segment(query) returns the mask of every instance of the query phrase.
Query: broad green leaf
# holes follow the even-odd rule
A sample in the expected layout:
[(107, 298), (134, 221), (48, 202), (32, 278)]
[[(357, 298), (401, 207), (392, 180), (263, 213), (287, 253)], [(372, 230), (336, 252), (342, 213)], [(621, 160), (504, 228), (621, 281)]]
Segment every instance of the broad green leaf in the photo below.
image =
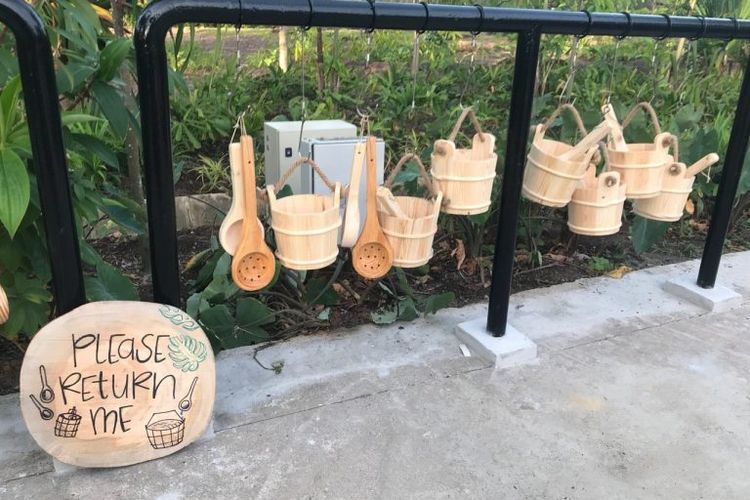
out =
[(114, 78), (123, 62), (128, 56), (132, 46), (132, 41), (128, 38), (118, 38), (108, 43), (100, 53), (100, 59), (99, 70), (96, 76), (101, 80), (108, 81)]
[(115, 88), (105, 83), (96, 80), (91, 87), (92, 93), (101, 110), (109, 122), (112, 130), (117, 137), (124, 138), (127, 132), (129, 121), (128, 111), (123, 100)]
[(424, 305), (424, 312), (425, 316), (428, 314), (435, 314), (439, 310), (447, 307), (455, 301), (455, 294), (452, 292), (446, 292), (441, 294), (432, 295), (425, 300)]
[(68, 126), (81, 123), (104, 121), (101, 117), (94, 116), (89, 114), (72, 112), (68, 112), (66, 113), (62, 113), (61, 120), (63, 126)]
[(236, 311), (236, 320), (238, 325), (243, 328), (248, 328), (254, 326), (261, 326), (271, 324), (275, 321), (275, 314), (267, 306), (258, 300), (253, 298), (246, 298), (238, 301)]
[(1, 149), (0, 154), (0, 222), (4, 225), (12, 239), (17, 231), (29, 204), (30, 194), (30, 184), (26, 166), (16, 153), (9, 149)]
[(116, 152), (108, 145), (103, 141), (92, 135), (73, 133), (69, 135), (80, 147), (79, 152), (93, 154), (104, 162), (107, 166), (114, 168), (119, 168), (119, 163)]
[(388, 308), (384, 308), (370, 313), (371, 319), (373, 323), (381, 325), (386, 325), (394, 323), (398, 317), (398, 313), (395, 307), (390, 307)]
[(79, 91), (85, 82), (96, 72), (96, 68), (90, 65), (86, 64), (71, 62), (58, 68), (56, 74), (56, 81), (59, 93), (64, 94), (73, 94)]
[(407, 297), (399, 301), (398, 306), (398, 319), (402, 321), (411, 321), (418, 318), (419, 314), (416, 308), (416, 305), (414, 301), (411, 297)]
[(118, 201), (110, 198), (102, 198), (99, 208), (113, 221), (121, 227), (135, 234), (143, 234), (145, 231), (144, 223), (138, 217), (138, 213), (133, 211), (132, 207), (127, 207)]
[(102, 261), (96, 266), (97, 272), (97, 277), (85, 277), (85, 287), (88, 300), (93, 301), (118, 300), (138, 300), (138, 295), (135, 286), (118, 270), (106, 262)]
[(663, 237), (666, 232), (668, 225), (666, 222), (656, 221), (636, 216), (630, 230), (631, 237), (635, 251), (639, 254), (648, 250)]
[(310, 305), (317, 304), (327, 306), (336, 305), (339, 301), (338, 293), (334, 290), (332, 286), (327, 286), (329, 280), (321, 277), (315, 277), (306, 284), (306, 288), (304, 296), (305, 303)]

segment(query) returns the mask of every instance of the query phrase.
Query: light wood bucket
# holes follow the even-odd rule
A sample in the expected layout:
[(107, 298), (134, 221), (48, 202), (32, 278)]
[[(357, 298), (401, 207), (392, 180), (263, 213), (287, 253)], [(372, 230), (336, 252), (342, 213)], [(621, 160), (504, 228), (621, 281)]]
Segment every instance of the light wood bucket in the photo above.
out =
[[(496, 175), (497, 156), (495, 152), (495, 137), (488, 133), (483, 132), (472, 109), (466, 107), (459, 117), (448, 139), (435, 141), (431, 162), (431, 175), (438, 190), (443, 193), (445, 202), (442, 207), (442, 211), (449, 214), (466, 215), (480, 214), (489, 210), (491, 203), (492, 188)], [(460, 128), (467, 116), (471, 118), (476, 133), (473, 137), (471, 149), (456, 148), (455, 141)]]
[(436, 189), (420, 159), (415, 155), (407, 153), (394, 168), (383, 186), (390, 190), (397, 174), (409, 160), (414, 160), (420, 168), (422, 182), (431, 195), (431, 199), (426, 199), (410, 196), (395, 196), (394, 199), (403, 216), (395, 216), (378, 203), (378, 218), (384, 233), (392, 247), (394, 259), (392, 265), (403, 268), (415, 268), (425, 264), (433, 257), (433, 243), (437, 228), (438, 219), (444, 195)]
[(571, 232), (582, 235), (593, 236), (603, 236), (617, 233), (622, 225), (622, 217), (626, 195), (626, 185), (622, 182), (619, 172), (605, 171), (596, 177), (595, 164), (591, 164), (578, 188), (574, 192), (568, 208), (568, 226)]
[(578, 112), (575, 107), (569, 104), (563, 104), (554, 111), (543, 123), (536, 126), (534, 136), (525, 168), (522, 190), (522, 195), (531, 201), (550, 207), (563, 207), (569, 203), (576, 188), (584, 176), (592, 159), (597, 153), (597, 141), (602, 140), (608, 129), (599, 129), (597, 135), (593, 136), (593, 145), (585, 149), (581, 155), (576, 154), (570, 158), (560, 158), (574, 150), (574, 146), (558, 141), (544, 138), (546, 131), (562, 111), (569, 111), (574, 118), (578, 129), (584, 138), (588, 139), (590, 135), (586, 130)]
[[(654, 197), (660, 193), (664, 168), (671, 165), (678, 154), (678, 145), (677, 138), (668, 132), (662, 133), (656, 114), (652, 106), (647, 102), (642, 102), (634, 106), (623, 121), (622, 127), (623, 131), (639, 111), (645, 111), (649, 117), (655, 132), (655, 137), (653, 143), (627, 143), (627, 150), (619, 151), (614, 149), (611, 142), (607, 144), (607, 152), (611, 170), (619, 172), (623, 183), (627, 185), (627, 199), (641, 199)], [(672, 157), (668, 151), (672, 146)]]
[[(325, 176), (317, 164), (309, 158), (302, 158), (291, 165), (275, 186), (269, 185), (267, 189), (271, 215), (271, 225), (273, 229), (277, 248), (276, 256), (285, 267), (296, 270), (310, 270), (323, 268), (334, 262), (339, 252), (337, 244), (339, 228), (342, 224), (340, 211), (341, 183), (333, 183)], [(333, 193), (327, 196), (314, 194), (293, 195), (278, 199), (274, 193), (282, 188), (294, 170), (304, 164), (309, 164)]]
[(663, 180), (660, 193), (655, 197), (637, 200), (634, 204), (633, 212), (642, 217), (658, 221), (673, 222), (680, 220), (684, 213), (685, 206), (694, 184), (696, 174), (700, 171), (717, 162), (719, 158), (717, 154), (713, 153), (704, 157), (688, 168), (684, 163), (675, 162), (663, 169)]

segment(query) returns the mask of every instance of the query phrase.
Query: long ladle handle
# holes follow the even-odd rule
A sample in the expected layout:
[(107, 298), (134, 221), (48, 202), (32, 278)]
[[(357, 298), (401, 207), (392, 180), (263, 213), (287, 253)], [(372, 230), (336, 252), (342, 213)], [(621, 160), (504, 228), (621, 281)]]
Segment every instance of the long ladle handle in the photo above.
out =
[(376, 182), (377, 144), (377, 139), (373, 136), (369, 136), (367, 140), (367, 211), (366, 220), (368, 220), (372, 217), (377, 217), (376, 192)]
[(246, 222), (257, 228), (256, 218), (257, 220), (256, 189), (256, 184), (253, 148), (253, 140), (251, 136), (247, 135), (240, 135), (241, 155), (241, 167), (243, 171), (244, 179), (245, 216), (247, 220)]

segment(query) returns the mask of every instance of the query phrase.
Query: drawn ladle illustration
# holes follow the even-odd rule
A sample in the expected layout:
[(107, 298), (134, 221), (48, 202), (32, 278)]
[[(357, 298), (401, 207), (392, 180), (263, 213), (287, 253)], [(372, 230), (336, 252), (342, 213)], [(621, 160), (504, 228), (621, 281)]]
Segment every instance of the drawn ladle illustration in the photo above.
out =
[(188, 392), (185, 396), (178, 404), (178, 408), (182, 413), (189, 411), (192, 406), (192, 397), (196, 384), (198, 380), (198, 377), (195, 377), (191, 384)]
[(42, 388), (39, 395), (39, 399), (44, 403), (51, 403), (54, 399), (55, 395), (52, 389), (48, 383), (45, 365), (40, 365), (40, 376), (41, 380)]
[(44, 420), (50, 420), (54, 417), (54, 413), (51, 409), (46, 407), (37, 399), (35, 395), (31, 394), (29, 396), (39, 411), (40, 413), (40, 417)]

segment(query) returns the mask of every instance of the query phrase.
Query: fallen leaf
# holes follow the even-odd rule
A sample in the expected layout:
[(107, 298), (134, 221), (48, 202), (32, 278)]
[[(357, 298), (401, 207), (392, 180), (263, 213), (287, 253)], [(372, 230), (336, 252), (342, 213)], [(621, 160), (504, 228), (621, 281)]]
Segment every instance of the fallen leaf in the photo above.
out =
[(616, 279), (620, 279), (627, 273), (632, 271), (632, 269), (624, 265), (622, 265), (605, 274), (608, 276)]
[(461, 268), (466, 258), (466, 252), (464, 242), (460, 239), (456, 239), (456, 248), (452, 251), (451, 255), (455, 256), (457, 264), (457, 270), (461, 271)]
[(693, 202), (692, 200), (688, 198), (685, 205), (685, 210), (689, 215), (693, 215), (695, 211), (695, 207)]
[(562, 254), (548, 254), (547, 257), (551, 260), (555, 262), (563, 263), (567, 263), (570, 259), (569, 257)]

